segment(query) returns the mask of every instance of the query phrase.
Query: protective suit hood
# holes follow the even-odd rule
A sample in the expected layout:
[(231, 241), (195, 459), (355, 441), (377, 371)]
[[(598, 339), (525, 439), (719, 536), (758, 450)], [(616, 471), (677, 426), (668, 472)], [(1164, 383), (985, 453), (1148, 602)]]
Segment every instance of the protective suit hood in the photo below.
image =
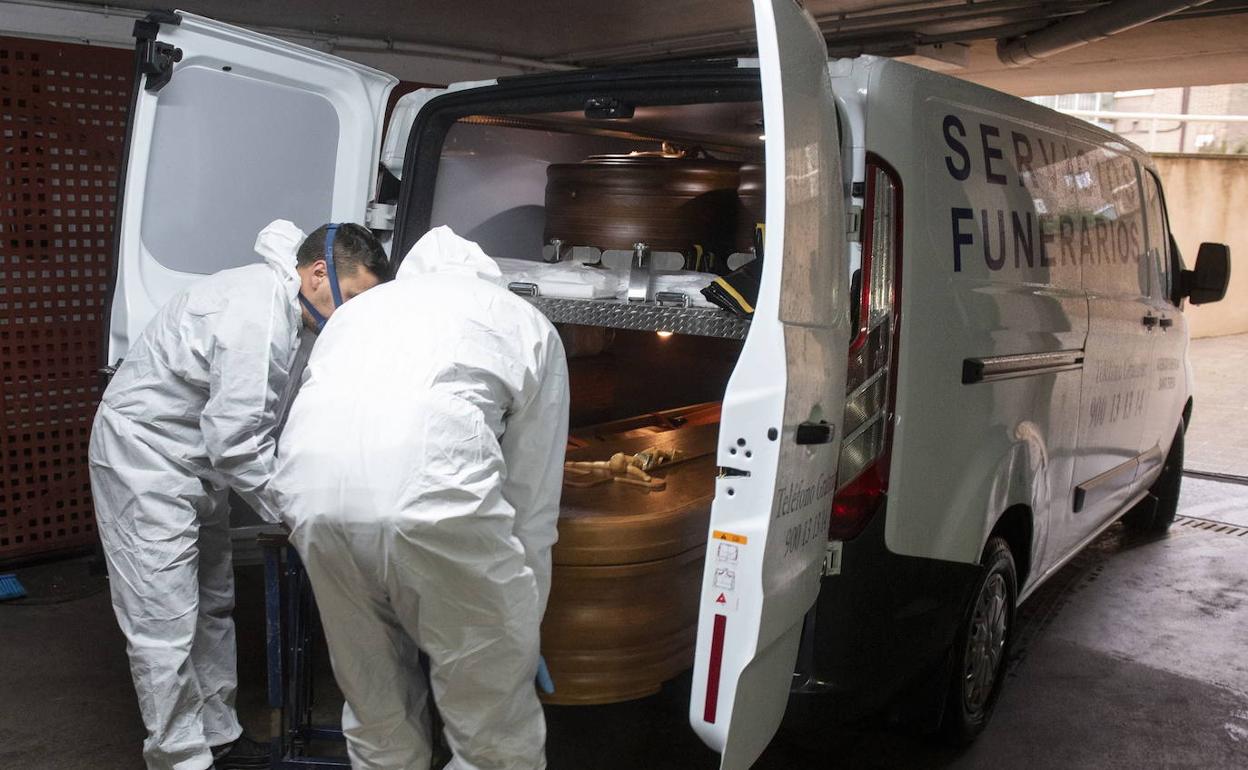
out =
[(306, 238), (306, 234), (292, 222), (282, 219), (273, 221), (259, 232), (253, 249), (281, 276), (287, 280), (287, 286), (292, 287), (291, 295), (292, 299), (298, 292), (301, 281), (297, 269), (297, 250)]
[(460, 237), (449, 226), (440, 226), (430, 230), (408, 251), (396, 275), (396, 279), (405, 280), (415, 276), (433, 274), (448, 274), (475, 277), (501, 286), (505, 285), (505, 281), (496, 262), (484, 253), (478, 244)]

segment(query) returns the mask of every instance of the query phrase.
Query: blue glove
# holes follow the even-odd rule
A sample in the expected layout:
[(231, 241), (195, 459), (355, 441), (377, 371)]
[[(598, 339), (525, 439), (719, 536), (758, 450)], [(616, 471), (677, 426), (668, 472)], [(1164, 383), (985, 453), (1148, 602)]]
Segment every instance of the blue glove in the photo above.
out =
[(539, 663), (536, 678), (537, 687), (544, 693), (548, 695), (555, 693), (555, 687), (543, 656), (539, 656)]

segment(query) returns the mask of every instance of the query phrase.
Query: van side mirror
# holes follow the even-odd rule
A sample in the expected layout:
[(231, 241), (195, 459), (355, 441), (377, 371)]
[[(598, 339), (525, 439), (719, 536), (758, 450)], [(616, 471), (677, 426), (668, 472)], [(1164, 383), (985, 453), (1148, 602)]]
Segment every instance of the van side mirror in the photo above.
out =
[(1181, 274), (1181, 294), (1189, 298), (1193, 306), (1220, 301), (1224, 298), (1229, 282), (1230, 273), (1229, 254), (1229, 247), (1224, 244), (1205, 242), (1200, 245), (1194, 270), (1183, 270)]

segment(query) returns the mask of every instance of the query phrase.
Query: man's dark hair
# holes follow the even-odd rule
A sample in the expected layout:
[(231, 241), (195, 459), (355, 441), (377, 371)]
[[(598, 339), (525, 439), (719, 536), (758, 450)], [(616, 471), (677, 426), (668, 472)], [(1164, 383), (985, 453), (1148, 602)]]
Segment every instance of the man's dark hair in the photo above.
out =
[[(338, 226), (334, 239), (334, 259), (336, 270), (341, 273), (350, 274), (362, 267), (382, 281), (388, 281), (393, 277), (391, 267), (383, 248), (375, 236), (365, 227), (352, 223), (345, 223)], [(329, 225), (323, 225), (309, 235), (297, 251), (297, 266), (304, 267), (324, 258), (326, 235)]]

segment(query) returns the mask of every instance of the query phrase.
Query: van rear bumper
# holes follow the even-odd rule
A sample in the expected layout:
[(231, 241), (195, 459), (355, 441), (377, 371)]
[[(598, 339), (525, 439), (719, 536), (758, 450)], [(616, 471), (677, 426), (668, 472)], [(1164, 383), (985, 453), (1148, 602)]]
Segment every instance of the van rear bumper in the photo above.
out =
[(791, 693), (788, 719), (803, 724), (808, 720), (850, 722), (890, 712), (906, 721), (938, 719), (950, 670), (951, 650), (980, 569), (979, 565), (900, 555), (887, 550), (884, 533), (888, 510), (886, 499), (866, 529), (857, 537), (843, 544), (840, 575), (824, 577), (815, 607), (807, 618)]

